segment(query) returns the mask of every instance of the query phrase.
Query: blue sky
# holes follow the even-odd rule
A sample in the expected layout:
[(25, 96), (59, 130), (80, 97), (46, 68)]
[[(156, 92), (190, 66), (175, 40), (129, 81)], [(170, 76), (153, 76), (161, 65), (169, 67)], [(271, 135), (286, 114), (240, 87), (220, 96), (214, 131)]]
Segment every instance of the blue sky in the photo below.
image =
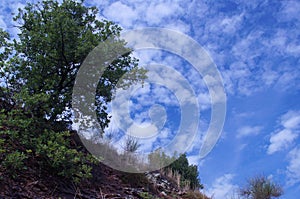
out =
[[(203, 159), (199, 158), (198, 153), (201, 142), (201, 136), (205, 135), (210, 119), (210, 96), (204, 82), (191, 65), (178, 56), (165, 52), (150, 50), (136, 53), (142, 64), (154, 63), (169, 66), (183, 75), (193, 89), (200, 106), (199, 131), (200, 138), (196, 139), (189, 151), (189, 159), (193, 164), (198, 164), (201, 179), (205, 186), (204, 192), (208, 195), (214, 195), (215, 199), (229, 198), (237, 187), (245, 184), (247, 178), (257, 174), (264, 174), (278, 182), (284, 187), (285, 193), (281, 198), (292, 199), (300, 193), (300, 91), (300, 1), (221, 1), (183, 0), (173, 1), (169, 0), (147, 1), (142, 0), (118, 1), (87, 0), (85, 4), (99, 7), (100, 13), (99, 18), (105, 18), (114, 21), (126, 30), (147, 27), (158, 27), (172, 29), (186, 34), (195, 40), (206, 50), (213, 60), (221, 74), (227, 98), (227, 113), (221, 137), (211, 153)], [(147, 110), (155, 105), (152, 112), (155, 118), (162, 115), (156, 124), (163, 126), (159, 133), (160, 142), (154, 141), (145, 143), (143, 150), (147, 151), (159, 143), (163, 144), (169, 142), (180, 121), (180, 107), (174, 94), (163, 85), (154, 85), (148, 84), (142, 88), (138, 88), (131, 98), (130, 115), (136, 123), (143, 125), (150, 121)], [(0, 26), (16, 36), (17, 31), (14, 27), (9, 13), (16, 12), (17, 7), (23, 7), (26, 1), (16, 0), (0, 2)], [(117, 130), (112, 125), (109, 130)]]

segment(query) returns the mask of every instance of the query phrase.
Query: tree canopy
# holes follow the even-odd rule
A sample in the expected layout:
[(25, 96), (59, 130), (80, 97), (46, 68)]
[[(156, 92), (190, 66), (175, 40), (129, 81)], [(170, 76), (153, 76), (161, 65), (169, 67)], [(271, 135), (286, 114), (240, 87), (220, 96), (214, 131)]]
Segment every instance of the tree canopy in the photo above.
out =
[[(29, 4), (23, 9), (19, 9), (19, 13), (13, 19), (19, 23), (19, 40), (14, 40), (14, 50), (19, 61), (5, 68), (15, 75), (18, 81), (11, 84), (15, 93), (23, 93), (22, 100), (36, 117), (45, 118), (53, 123), (59, 118), (68, 121), (70, 117), (72, 90), (77, 72), (87, 56), (99, 43), (109, 39), (117, 40), (125, 46), (125, 42), (119, 39), (121, 28), (117, 25), (110, 21), (97, 19), (97, 8), (93, 7), (85, 7), (82, 2), (78, 2), (73, 0), (64, 0), (61, 4), (56, 1), (50, 0), (35, 4)], [(131, 57), (129, 49), (129, 53), (119, 56), (106, 70), (99, 81), (96, 100), (98, 98), (98, 118), (101, 122), (101, 126), (103, 129), (108, 125), (109, 121), (106, 111), (106, 103), (111, 101), (114, 89), (120, 78), (127, 72), (137, 68), (137, 60)], [(24, 98), (24, 95), (31, 96), (43, 96), (43, 102), (38, 102), (33, 105), (29, 99)]]

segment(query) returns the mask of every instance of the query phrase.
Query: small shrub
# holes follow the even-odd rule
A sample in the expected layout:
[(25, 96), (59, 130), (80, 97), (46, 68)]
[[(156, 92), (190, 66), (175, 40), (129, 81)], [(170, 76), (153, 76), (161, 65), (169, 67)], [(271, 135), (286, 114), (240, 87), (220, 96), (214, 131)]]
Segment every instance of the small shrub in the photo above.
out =
[[(81, 151), (75, 146), (71, 147), (71, 139), (69, 131), (59, 132), (52, 130), (46, 120), (40, 120), (34, 121), (28, 114), (23, 113), (21, 109), (11, 110), (7, 115), (0, 111), (0, 157), (1, 165), (8, 174), (12, 170), (14, 174), (16, 170), (20, 170), (24, 166), (23, 161), (27, 157), (26, 154), (38, 161), (39, 164), (46, 169), (50, 168), (56, 173), (61, 176), (72, 179), (73, 181), (78, 182), (83, 179), (92, 177), (91, 171), (92, 169), (91, 165), (97, 162), (92, 156)], [(24, 153), (18, 152), (21, 148)], [(18, 151), (10, 154), (9, 151)]]
[(15, 177), (16, 171), (17, 171), (21, 170), (25, 168), (24, 165), (24, 161), (27, 157), (23, 152), (15, 151), (16, 152), (8, 153), (6, 156), (4, 160), (1, 164), (9, 173), (10, 174), (14, 177)]
[(6, 152), (6, 150), (4, 146), (5, 140), (0, 138), (0, 159), (1, 159), (2, 154)]
[(69, 144), (70, 138), (69, 139), (70, 133), (68, 132), (63, 132), (59, 133), (51, 131), (47, 131), (36, 139), (37, 144), (36, 147), (36, 154), (44, 158), (46, 163), (52, 167), (57, 173), (59, 175), (68, 178), (70, 178), (76, 182), (80, 182), (82, 179), (91, 178), (92, 176), (91, 172), (92, 168), (88, 163), (95, 163), (96, 161), (91, 155), (87, 155), (75, 149), (70, 148)]
[(248, 180), (248, 184), (247, 187), (240, 190), (240, 195), (246, 197), (246, 198), (261, 199), (269, 199), (277, 197), (280, 197), (283, 193), (283, 188), (279, 185), (273, 182), (265, 176), (261, 175), (263, 176), (257, 176), (252, 178)]
[(129, 153), (133, 153), (136, 152), (141, 145), (142, 144), (139, 144), (138, 140), (135, 138), (131, 136), (128, 136), (125, 141), (125, 143), (124, 150)]
[(142, 192), (138, 194), (140, 195), (139, 196), (144, 199), (160, 199), (152, 195), (147, 192)]

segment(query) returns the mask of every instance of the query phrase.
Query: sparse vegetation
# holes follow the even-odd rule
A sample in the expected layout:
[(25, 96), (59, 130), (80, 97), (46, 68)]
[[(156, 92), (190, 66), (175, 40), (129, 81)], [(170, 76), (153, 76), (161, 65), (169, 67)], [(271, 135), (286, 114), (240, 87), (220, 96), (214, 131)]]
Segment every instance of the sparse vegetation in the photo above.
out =
[(264, 176), (256, 176), (258, 177), (254, 177), (248, 180), (248, 183), (246, 187), (241, 189), (240, 191), (240, 195), (245, 198), (256, 199), (269, 199), (279, 197), (283, 194), (283, 190), (281, 186), (271, 181), (271, 180)]
[(212, 199), (208, 197), (199, 191), (189, 191), (181, 197), (184, 199)]
[(127, 136), (126, 140), (125, 141), (125, 148), (124, 150), (129, 153), (133, 153), (136, 152), (141, 145), (139, 143), (137, 139), (131, 136)]
[(173, 179), (173, 181), (177, 183), (178, 185), (179, 186), (188, 190), (190, 189), (193, 190), (201, 189), (204, 187), (203, 186), (200, 182), (199, 178), (198, 167), (195, 165), (189, 165), (188, 160), (186, 156), (186, 154), (182, 154), (178, 157), (177, 158), (175, 153), (172, 157), (170, 157), (163, 152), (162, 152), (158, 150), (148, 155), (149, 161), (152, 166), (153, 164), (155, 168), (160, 168), (164, 166), (163, 170), (164, 174), (168, 176)]

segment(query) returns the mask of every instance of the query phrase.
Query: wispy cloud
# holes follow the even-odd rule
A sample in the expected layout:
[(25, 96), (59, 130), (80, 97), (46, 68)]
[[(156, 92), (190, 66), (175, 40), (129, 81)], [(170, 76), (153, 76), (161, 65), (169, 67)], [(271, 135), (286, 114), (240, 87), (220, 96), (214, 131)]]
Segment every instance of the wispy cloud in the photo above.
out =
[(177, 1), (177, 2), (161, 0), (153, 2), (154, 1), (141, 1), (138, 0), (134, 1), (117, 1), (109, 2), (104, 8), (102, 13), (105, 17), (118, 23), (125, 28), (135, 28), (149, 26), (156, 26), (172, 28), (180, 31), (185, 32), (189, 29), (189, 25), (185, 23), (180, 19), (186, 11), (182, 6), (183, 5), (181, 1)]
[[(300, 79), (299, 70), (292, 66), (300, 64), (286, 58), (295, 57), (299, 55), (300, 48), (298, 40), (299, 20), (298, 14), (299, 2), (295, 1), (283, 1), (275, 3), (279, 10), (278, 14), (269, 9), (268, 3), (261, 3), (257, 0), (250, 3), (243, 2), (235, 3), (191, 1), (187, 2), (182, 0), (177, 1), (161, 0), (155, 2), (151, 1), (142, 1), (138, 0), (130, 1), (125, 0), (119, 1), (99, 1), (91, 0), (85, 4), (92, 5), (96, 5), (100, 10), (102, 16), (117, 23), (127, 29), (152, 26), (171, 28), (190, 35), (199, 41), (209, 52), (221, 70), (222, 75), (224, 79), (227, 91), (232, 94), (250, 95), (254, 93), (274, 86), (282, 90), (298, 87)], [(1, 13), (5, 13), (8, 7), (11, 12), (17, 12), (17, 7), (24, 6), (20, 1), (15, 0), (1, 7)], [(3, 14), (0, 18), (0, 25), (4, 27), (11, 27), (12, 22), (10, 16)], [(261, 24), (263, 15), (264, 14), (274, 21), (269, 23)], [(283, 64), (287, 66), (289, 70), (281, 70)], [(276, 27), (273, 25), (277, 22)]]
[(300, 183), (300, 146), (299, 146), (295, 148), (288, 154), (289, 161), (289, 165), (287, 167), (287, 171), (288, 183), (289, 185), (293, 185), (297, 183)]
[(282, 1), (282, 8), (283, 8), (279, 14), (280, 17), (282, 21), (291, 21), (289, 20), (294, 19), (299, 20), (299, 16), (300, 4), (298, 1)]
[(213, 183), (211, 187), (211, 188), (208, 189), (207, 195), (209, 196), (213, 196), (213, 198), (217, 199), (221, 199), (230, 198), (230, 196), (232, 196), (237, 189), (238, 187), (237, 185), (232, 183), (232, 182), (234, 175), (232, 174), (226, 174), (216, 179)]
[(257, 135), (261, 132), (262, 128), (261, 126), (244, 126), (240, 128), (237, 131), (237, 138), (240, 138), (248, 136), (252, 136)]
[[(299, 71), (295, 66), (300, 64), (293, 60), (299, 53), (299, 44), (298, 40), (299, 30), (299, 13), (296, 11), (299, 6), (299, 2), (293, 1), (279, 1), (273, 4), (279, 12), (270, 9), (270, 4), (259, 1), (252, 1), (251, 3), (239, 2), (238, 6), (234, 3), (194, 1), (192, 10), (195, 12), (190, 12), (193, 17), (192, 25), (196, 37), (209, 51), (212, 57), (221, 70), (226, 86), (226, 91), (231, 94), (246, 95), (250, 95), (267, 89), (276, 87), (277, 90), (285, 91), (291, 89), (299, 88)], [(290, 72), (282, 71), (282, 65), (286, 66)], [(230, 8), (230, 12), (225, 11)]]
[(103, 13), (107, 18), (112, 19), (116, 22), (121, 24), (126, 27), (130, 27), (138, 18), (138, 13), (132, 7), (122, 3), (123, 2), (118, 1), (118, 2), (113, 3), (107, 7), (106, 8)]
[(289, 111), (280, 118), (280, 123), (281, 127), (277, 130), (273, 134), (270, 138), (270, 144), (268, 147), (267, 152), (268, 154), (272, 154), (278, 151), (284, 150), (285, 149), (292, 144), (299, 135), (300, 119), (300, 111)]
[(278, 151), (280, 151), (287, 148), (295, 139), (298, 135), (294, 134), (291, 130), (287, 129), (284, 129), (271, 136), (270, 141), (271, 144), (269, 145), (268, 150), (268, 154), (272, 154)]

